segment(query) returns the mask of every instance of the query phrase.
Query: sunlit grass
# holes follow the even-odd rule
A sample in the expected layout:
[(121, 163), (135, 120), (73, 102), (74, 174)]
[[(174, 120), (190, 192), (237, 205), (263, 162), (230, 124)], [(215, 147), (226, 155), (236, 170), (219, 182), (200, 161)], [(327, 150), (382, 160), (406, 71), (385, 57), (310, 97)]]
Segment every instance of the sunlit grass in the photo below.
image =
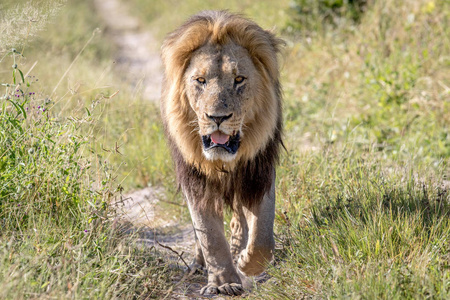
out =
[[(370, 1), (366, 11), (358, 22), (346, 22), (323, 31), (308, 32), (311, 28), (293, 27), (294, 19), (288, 1), (158, 1), (149, 5), (147, 1), (134, 0), (127, 2), (160, 41), (190, 15), (204, 9), (227, 9), (244, 13), (266, 28), (273, 28), (288, 41), (282, 59), (282, 81), (284, 89), (285, 151), (277, 175), (276, 235), (279, 245), (274, 266), (268, 270), (272, 278), (253, 292), (250, 298), (365, 298), (371, 299), (448, 298), (450, 292), (449, 257), (450, 250), (449, 197), (450, 118), (449, 85), (449, 8), (444, 1)], [(168, 200), (183, 201), (176, 191), (171, 160), (162, 132), (158, 104), (144, 101), (114, 76), (114, 51), (89, 1), (69, 1), (44, 29), (24, 44), (23, 56), (16, 56), (18, 67), (25, 74), (29, 72), (31, 85), (18, 92), (9, 88), (12, 97), (19, 92), (19, 105), (27, 98), (26, 120), (10, 102), (2, 100), (1, 187), (1, 223), (4, 229), (0, 235), (0, 298), (54, 297), (99, 298), (160, 296), (170, 283), (163, 265), (154, 259), (154, 250), (133, 246), (133, 237), (127, 237), (115, 230), (109, 203), (122, 187), (127, 191), (149, 185), (164, 187)], [(13, 59), (8, 55), (0, 64), (0, 82), (11, 83)], [(182, 214), (183, 206), (168, 206), (165, 210)], [(7, 89), (2, 85), (0, 98)], [(44, 146), (50, 150), (41, 155)]]

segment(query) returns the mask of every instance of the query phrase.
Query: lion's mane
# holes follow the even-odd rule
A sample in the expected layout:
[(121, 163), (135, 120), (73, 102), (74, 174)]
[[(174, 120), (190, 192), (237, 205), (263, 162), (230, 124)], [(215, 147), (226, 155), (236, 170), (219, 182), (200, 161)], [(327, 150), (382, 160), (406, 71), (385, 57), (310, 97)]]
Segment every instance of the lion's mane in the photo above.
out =
[[(274, 179), (274, 167), (278, 160), (280, 145), (282, 145), (282, 115), (281, 90), (279, 80), (279, 69), (277, 57), (283, 42), (271, 33), (260, 28), (256, 23), (241, 16), (222, 11), (206, 11), (194, 16), (167, 37), (162, 46), (162, 57), (165, 70), (161, 103), (161, 112), (166, 135), (175, 165), (178, 183), (187, 194), (198, 199), (209, 199), (213, 196), (223, 199), (225, 203), (232, 206), (236, 200), (245, 205), (251, 205), (260, 200), (270, 188)], [(229, 163), (206, 160), (202, 152), (202, 145), (199, 134), (195, 129), (197, 118), (187, 99), (184, 83), (184, 75), (194, 51), (208, 43), (223, 45), (232, 42), (246, 49), (263, 83), (258, 88), (258, 100), (253, 108), (255, 115), (254, 121), (243, 128), (243, 138), (236, 159)], [(203, 203), (197, 200), (199, 207), (212, 207), (216, 210), (222, 210), (222, 200), (214, 203)]]

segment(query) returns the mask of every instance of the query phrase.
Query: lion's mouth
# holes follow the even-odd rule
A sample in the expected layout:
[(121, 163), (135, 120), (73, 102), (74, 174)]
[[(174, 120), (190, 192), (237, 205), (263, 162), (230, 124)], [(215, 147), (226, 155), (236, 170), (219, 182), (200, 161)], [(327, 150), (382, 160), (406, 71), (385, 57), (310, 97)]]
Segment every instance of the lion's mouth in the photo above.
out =
[(240, 136), (239, 132), (235, 135), (229, 136), (219, 131), (216, 131), (209, 135), (202, 136), (203, 146), (205, 150), (209, 150), (218, 147), (225, 149), (228, 153), (235, 154), (239, 148), (240, 142)]

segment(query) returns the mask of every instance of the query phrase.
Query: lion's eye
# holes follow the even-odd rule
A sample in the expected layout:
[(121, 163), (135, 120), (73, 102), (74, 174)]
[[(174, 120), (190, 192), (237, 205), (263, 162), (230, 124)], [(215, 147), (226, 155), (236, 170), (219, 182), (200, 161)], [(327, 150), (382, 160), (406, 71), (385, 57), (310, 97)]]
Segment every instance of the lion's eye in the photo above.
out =
[(206, 79), (202, 77), (198, 77), (197, 79), (196, 77), (196, 81), (202, 84), (205, 84), (206, 83)]
[(235, 79), (235, 83), (237, 84), (242, 83), (245, 79), (245, 77), (241, 76), (237, 76)]

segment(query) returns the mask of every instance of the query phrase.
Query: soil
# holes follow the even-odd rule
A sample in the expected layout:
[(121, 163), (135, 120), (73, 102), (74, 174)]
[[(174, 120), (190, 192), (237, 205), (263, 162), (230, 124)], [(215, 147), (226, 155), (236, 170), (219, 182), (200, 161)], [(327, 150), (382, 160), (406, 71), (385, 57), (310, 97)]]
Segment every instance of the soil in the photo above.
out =
[(162, 79), (161, 62), (159, 52), (159, 44), (153, 37), (151, 33), (143, 29), (138, 19), (131, 14), (125, 3), (118, 0), (95, 0), (94, 3), (96, 10), (106, 25), (105, 31), (117, 48), (115, 59), (116, 66), (115, 70), (122, 80), (134, 89), (135, 93), (142, 93), (142, 97), (147, 100), (159, 101)]

